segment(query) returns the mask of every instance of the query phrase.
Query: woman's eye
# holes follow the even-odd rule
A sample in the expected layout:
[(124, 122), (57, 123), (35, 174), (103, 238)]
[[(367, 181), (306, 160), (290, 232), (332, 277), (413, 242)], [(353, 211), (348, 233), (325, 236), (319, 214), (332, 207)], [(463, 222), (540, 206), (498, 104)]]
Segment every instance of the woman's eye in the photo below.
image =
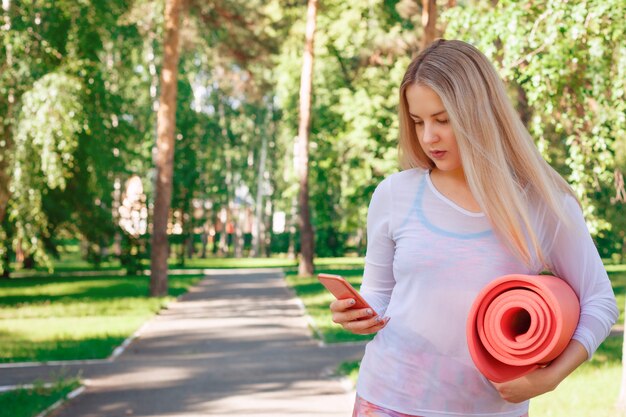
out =
[(441, 120), (437, 120), (437, 122), (441, 123), (439, 124), (444, 124), (448, 123), (448, 119), (445, 119)]
[(425, 122), (421, 121), (414, 120), (414, 124), (418, 126), (420, 126), (424, 124), (424, 123)]

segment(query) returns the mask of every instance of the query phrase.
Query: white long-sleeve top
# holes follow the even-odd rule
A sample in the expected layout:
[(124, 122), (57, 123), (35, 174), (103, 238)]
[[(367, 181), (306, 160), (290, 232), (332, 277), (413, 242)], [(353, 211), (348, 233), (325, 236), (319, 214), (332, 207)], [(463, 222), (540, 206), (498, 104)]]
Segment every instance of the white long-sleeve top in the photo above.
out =
[[(542, 267), (529, 268), (517, 259), (495, 234), (485, 214), (466, 211), (437, 191), (427, 170), (411, 169), (391, 175), (379, 184), (372, 197), (367, 218), (368, 245), (361, 293), (379, 315), (390, 317), (390, 321), (366, 347), (357, 385), (357, 393), (367, 401), (403, 413), (427, 417), (462, 416), (519, 417), (528, 411), (528, 402), (513, 404), (502, 400), (492, 385), (475, 367), (468, 351), (465, 327), (470, 308), (479, 291), (492, 280), (506, 274), (539, 274)], [(573, 197), (563, 196), (563, 208), (572, 222), (568, 228), (550, 215), (542, 204), (533, 204), (533, 225), (553, 274), (567, 281), (580, 298), (581, 316), (573, 338), (581, 342), (591, 356), (608, 334), (619, 313), (609, 279), (584, 221), (581, 210)]]

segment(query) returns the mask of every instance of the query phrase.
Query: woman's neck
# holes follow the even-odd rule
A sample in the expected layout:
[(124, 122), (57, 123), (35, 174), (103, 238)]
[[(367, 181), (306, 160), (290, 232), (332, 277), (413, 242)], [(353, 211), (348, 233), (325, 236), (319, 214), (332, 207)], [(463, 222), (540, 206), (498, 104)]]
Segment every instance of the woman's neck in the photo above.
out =
[(437, 190), (447, 198), (459, 206), (471, 212), (481, 212), (482, 209), (471, 192), (469, 185), (462, 169), (451, 171), (444, 171), (434, 168), (430, 173), (431, 181)]

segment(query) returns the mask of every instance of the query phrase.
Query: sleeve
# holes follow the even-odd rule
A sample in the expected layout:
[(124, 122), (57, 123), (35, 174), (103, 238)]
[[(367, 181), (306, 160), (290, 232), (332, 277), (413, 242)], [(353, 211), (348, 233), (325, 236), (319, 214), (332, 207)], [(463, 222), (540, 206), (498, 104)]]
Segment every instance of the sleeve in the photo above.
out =
[(384, 315), (390, 300), (395, 283), (393, 272), (393, 261), (395, 249), (395, 244), (391, 237), (391, 208), (392, 202), (391, 189), (391, 178), (386, 178), (375, 190), (369, 206), (367, 218), (367, 247), (363, 280), (360, 290), (361, 294), (380, 316)]
[(555, 228), (553, 240), (548, 255), (554, 274), (567, 281), (576, 293), (580, 301), (581, 311), (579, 322), (574, 334), (573, 338), (581, 343), (587, 350), (589, 359), (608, 335), (619, 314), (611, 283), (598, 252), (588, 230), (581, 210), (576, 200), (572, 196), (567, 196), (563, 206), (570, 224), (558, 223)]

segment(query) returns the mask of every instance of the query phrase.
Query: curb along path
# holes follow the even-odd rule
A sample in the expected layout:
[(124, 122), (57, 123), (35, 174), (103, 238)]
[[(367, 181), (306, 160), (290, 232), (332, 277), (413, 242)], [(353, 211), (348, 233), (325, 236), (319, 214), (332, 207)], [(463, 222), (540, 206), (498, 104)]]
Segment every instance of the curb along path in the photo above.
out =
[(52, 375), (75, 375), (80, 372), (86, 380), (86, 391), (53, 413), (53, 417), (190, 416), (322, 416), (337, 417), (350, 416), (354, 393), (341, 380), (329, 376), (340, 362), (361, 358), (364, 345), (334, 345), (323, 347), (313, 340), (301, 307), (285, 284), (281, 269), (257, 269), (253, 270), (207, 270), (205, 278), (188, 293), (145, 325), (140, 336), (114, 362), (94, 365), (42, 366), (0, 370), (0, 385), (6, 385), (31, 382), (37, 378), (46, 380)]

